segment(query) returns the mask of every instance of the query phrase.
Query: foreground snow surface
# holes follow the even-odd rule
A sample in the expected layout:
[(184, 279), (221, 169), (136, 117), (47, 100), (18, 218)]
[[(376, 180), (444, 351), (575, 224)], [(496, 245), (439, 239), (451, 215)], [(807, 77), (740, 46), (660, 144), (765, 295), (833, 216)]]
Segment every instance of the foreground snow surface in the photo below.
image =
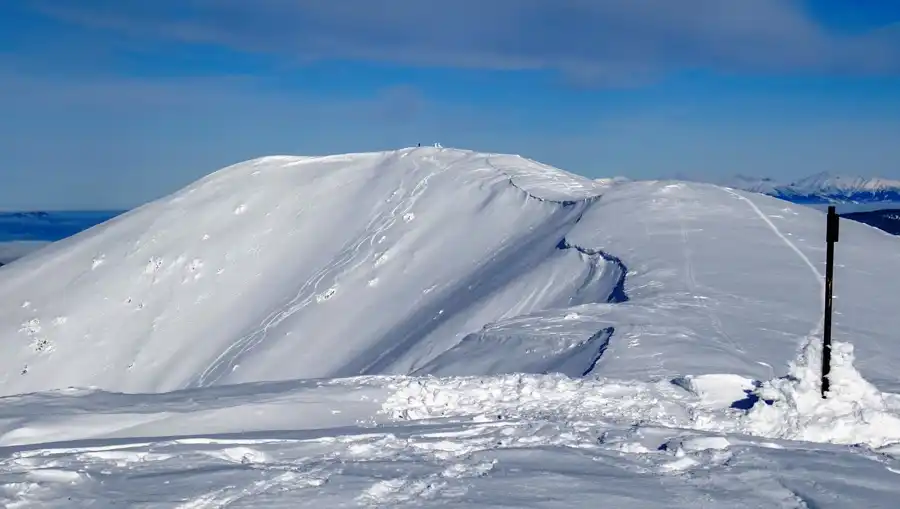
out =
[[(488, 377), (378, 377), (248, 384), (147, 395), (132, 395), (76, 390), (8, 397), (1, 400), (4, 419), (0, 434), (0, 503), (13, 507), (544, 507), (618, 507), (697, 507), (748, 508), (895, 507), (900, 471), (900, 397), (882, 394), (859, 378), (852, 365), (852, 348), (839, 343), (835, 375), (841, 381), (828, 403), (820, 404), (817, 387), (800, 378), (768, 381), (757, 393), (775, 400), (734, 406), (732, 401), (753, 392), (753, 382), (733, 375), (715, 375), (651, 383), (519, 374)], [(809, 371), (800, 357), (791, 374), (800, 376)]]
[(175, 194), (57, 243), (0, 270), (0, 504), (10, 507), (595, 507), (895, 507), (900, 477), (900, 353), (896, 290), (900, 281), (900, 239), (850, 221), (843, 222), (836, 277), (835, 363), (831, 398), (823, 403), (819, 391), (824, 221), (820, 212), (774, 199), (709, 185), (672, 182), (592, 181), (518, 157), (433, 148), (321, 157), (268, 157), (226, 168)]

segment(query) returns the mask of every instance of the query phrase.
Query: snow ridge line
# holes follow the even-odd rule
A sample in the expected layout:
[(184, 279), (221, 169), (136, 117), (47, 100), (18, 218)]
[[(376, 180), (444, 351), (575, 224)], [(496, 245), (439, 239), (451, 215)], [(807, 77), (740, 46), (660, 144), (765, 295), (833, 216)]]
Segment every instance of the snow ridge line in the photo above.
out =
[(590, 258), (595, 259), (599, 258), (612, 265), (620, 272), (608, 302), (611, 303), (621, 303), (628, 302), (630, 299), (625, 289), (625, 285), (628, 273), (628, 269), (624, 262), (618, 257), (610, 254), (604, 250), (588, 248), (572, 244), (564, 237), (557, 246), (557, 249), (565, 250), (570, 249), (574, 250)]
[[(624, 303), (630, 300), (625, 288), (627, 276), (629, 270), (626, 264), (620, 258), (601, 249), (584, 247), (572, 243), (564, 236), (557, 245), (557, 249), (564, 250), (572, 249), (592, 260), (591, 276), (587, 280), (591, 279), (596, 270), (596, 262), (598, 258), (612, 264), (619, 273), (616, 283), (608, 299), (608, 303)], [(555, 203), (565, 208), (575, 206), (580, 203), (585, 206), (573, 223), (573, 226), (580, 222), (585, 213), (595, 203), (602, 199), (602, 193), (580, 200), (556, 200), (539, 197), (519, 186), (511, 175), (491, 163), (489, 156), (486, 161), (490, 167), (507, 177), (509, 185), (520, 191), (528, 198), (547, 203)], [(606, 334), (606, 340), (588, 369), (583, 372), (581, 376), (586, 376), (594, 370), (608, 347), (615, 332), (615, 327), (609, 327), (596, 332), (592, 339)]]
[(615, 327), (611, 326), (597, 332), (588, 339), (586, 343), (589, 343), (605, 336), (604, 340), (594, 357), (588, 368), (583, 371), (581, 375), (583, 377), (587, 376), (596, 369), (597, 365), (603, 357), (607, 350), (611, 339), (615, 333)]
[[(351, 260), (343, 259), (335, 261), (322, 268), (312, 280), (306, 282), (295, 298), (284, 307), (274, 312), (257, 327), (236, 341), (216, 358), (208, 367), (187, 386), (191, 387), (201, 387), (214, 385), (235, 366), (239, 358), (266, 340), (268, 330), (310, 303), (320, 283), (328, 270), (344, 267)], [(526, 198), (546, 203), (560, 205), (564, 209), (581, 206), (576, 218), (569, 224), (569, 228), (580, 222), (586, 210), (603, 195), (599, 194), (582, 199), (570, 200), (554, 200), (537, 196), (516, 184), (513, 176), (491, 163), (489, 155), (484, 159), (489, 168), (507, 178), (510, 185), (524, 194)], [(624, 279), (627, 269), (617, 257), (590, 248), (575, 248), (581, 253), (593, 259), (588, 283), (597, 271), (597, 265), (595, 260), (598, 256), (615, 265), (621, 273), (608, 302), (624, 302), (628, 300), (624, 290)], [(441, 169), (428, 175), (418, 183), (412, 194), (417, 195), (416, 191), (423, 191), (432, 176), (450, 170), (460, 162), (472, 156), (471, 152), (443, 165)], [(417, 149), (411, 149), (386, 153), (389, 161), (406, 156)], [(377, 361), (374, 364), (352, 374), (367, 374), (381, 363)], [(344, 249), (339, 256), (347, 257), (356, 254), (356, 249), (348, 250)], [(561, 242), (567, 248), (574, 248), (563, 238)], [(383, 352), (385, 356), (397, 349), (399, 345), (395, 345), (389, 352)], [(307, 292), (309, 283), (313, 283), (312, 293)], [(413, 204), (418, 196), (409, 196)], [(297, 302), (301, 295), (306, 295), (306, 299)]]
[[(563, 237), (557, 246), (558, 249), (573, 249), (586, 256), (593, 258), (599, 257), (617, 267), (620, 272), (620, 276), (610, 297), (610, 303), (624, 303), (630, 300), (625, 290), (625, 285), (628, 269), (624, 262), (618, 257), (598, 248), (590, 248), (570, 243), (567, 238)], [(603, 194), (599, 194), (579, 200), (557, 200), (539, 197), (521, 187), (514, 181), (514, 177), (492, 163), (489, 156), (485, 159), (490, 168), (506, 176), (510, 185), (524, 194), (528, 198), (542, 202), (558, 204), (564, 207), (571, 207), (580, 203), (586, 205), (574, 222), (573, 225), (579, 223), (590, 206), (602, 199)]]
[[(499, 173), (507, 178), (510, 185), (525, 194), (529, 198), (542, 202), (553, 203), (561, 205), (564, 207), (570, 207), (579, 203), (583, 203), (589, 205), (601, 198), (603, 194), (598, 194), (583, 199), (561, 200), (557, 200), (539, 197), (523, 188), (516, 183), (513, 176), (495, 165), (491, 161), (491, 157), (487, 156), (485, 160), (488, 166), (493, 170)], [(580, 221), (580, 215), (576, 222)]]
[[(394, 336), (388, 348), (381, 351), (375, 361), (364, 366), (354, 365), (346, 366), (334, 375), (339, 376), (349, 376), (372, 375), (376, 374), (389, 365), (391, 359), (401, 355), (410, 348), (411, 343), (415, 338), (427, 334), (445, 321), (447, 315), (441, 314), (439, 319), (428, 321), (428, 330), (419, 330), (414, 334), (410, 331), (403, 335), (404, 339), (397, 341), (397, 335), (392, 333), (388, 336)], [(582, 199), (568, 200), (557, 200), (539, 197), (517, 185), (511, 175), (491, 163), (489, 155), (485, 160), (490, 169), (506, 177), (509, 185), (524, 194), (526, 199), (532, 199), (544, 203), (559, 205), (562, 209), (581, 208), (576, 210), (577, 216), (565, 225), (561, 225), (561, 229), (568, 231), (580, 222), (587, 210), (603, 196), (599, 194)], [(619, 258), (596, 249), (577, 247), (568, 243), (564, 235), (556, 246), (565, 245), (565, 249), (572, 248), (589, 257), (595, 259), (599, 257), (613, 264), (620, 272), (617, 282), (607, 301), (612, 303), (625, 302), (628, 298), (624, 291), (627, 268)], [(591, 275), (596, 274), (596, 263), (592, 263)], [(475, 277), (475, 286), (480, 285), (481, 277)], [(446, 304), (441, 304), (438, 308), (442, 310), (446, 308)], [(425, 313), (435, 315), (433, 311)], [(451, 296), (448, 301), (453, 301)], [(593, 278), (589, 276), (588, 281)]]

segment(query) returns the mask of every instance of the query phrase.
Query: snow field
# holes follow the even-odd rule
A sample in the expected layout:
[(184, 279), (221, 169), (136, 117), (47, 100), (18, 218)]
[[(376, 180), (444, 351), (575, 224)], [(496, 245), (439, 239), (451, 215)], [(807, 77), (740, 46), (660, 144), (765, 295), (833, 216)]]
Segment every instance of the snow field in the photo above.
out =
[(895, 507), (900, 460), (900, 350), (892, 339), (900, 325), (893, 293), (900, 282), (900, 240), (845, 222), (838, 254), (832, 396), (823, 403), (819, 390), (824, 220), (819, 212), (774, 199), (704, 184), (585, 179), (519, 157), (424, 147), (381, 153), (313, 157), (271, 156), (228, 167), (172, 195), (44, 249), (0, 270), (0, 505), (6, 507), (134, 506), (155, 508), (286, 507), (592, 507), (728, 507)]

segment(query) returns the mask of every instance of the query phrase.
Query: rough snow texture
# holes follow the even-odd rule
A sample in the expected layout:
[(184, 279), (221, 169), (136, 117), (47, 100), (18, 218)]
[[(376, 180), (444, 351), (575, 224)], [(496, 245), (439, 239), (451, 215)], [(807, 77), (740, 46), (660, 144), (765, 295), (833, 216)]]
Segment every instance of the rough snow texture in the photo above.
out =
[[(894, 506), (900, 469), (900, 428), (895, 421), (900, 407), (893, 394), (874, 399), (876, 392), (855, 373), (846, 344), (836, 344), (841, 355), (834, 374), (843, 380), (830, 401), (819, 411), (808, 405), (817, 395), (815, 383), (805, 379), (767, 381), (763, 386), (734, 375), (708, 375), (654, 383), (518, 374), (484, 377), (369, 377), (318, 382), (306, 381), (238, 385), (150, 395), (131, 395), (75, 390), (0, 398), (6, 423), (0, 426), (0, 502), (9, 507), (70, 507), (100, 502), (116, 506), (177, 507), (487, 507), (560, 508), (593, 506), (599, 497), (615, 507), (770, 507), (791, 508), (860, 506), (886, 508)], [(749, 410), (729, 401), (759, 395)], [(803, 374), (808, 352), (804, 351), (793, 374)]]
[(234, 165), (170, 196), (39, 251), (0, 270), (0, 402), (0, 505), (12, 507), (76, 507), (91, 504), (155, 507), (582, 507), (603, 502), (613, 507), (895, 507), (900, 459), (899, 349), (893, 337), (900, 326), (894, 293), (900, 282), (900, 240), (851, 221), (843, 224), (836, 275), (835, 362), (830, 400), (821, 402), (819, 386), (824, 221), (820, 212), (767, 197), (703, 184), (588, 180), (522, 158), (439, 148), (321, 157), (270, 157)]

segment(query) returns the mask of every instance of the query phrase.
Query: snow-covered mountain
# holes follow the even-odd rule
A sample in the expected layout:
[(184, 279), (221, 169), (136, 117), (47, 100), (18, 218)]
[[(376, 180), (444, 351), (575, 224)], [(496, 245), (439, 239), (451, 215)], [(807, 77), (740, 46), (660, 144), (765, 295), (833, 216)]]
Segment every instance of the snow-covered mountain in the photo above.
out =
[(900, 347), (893, 338), (900, 325), (893, 294), (900, 283), (900, 240), (848, 220), (837, 249), (834, 388), (826, 402), (819, 395), (824, 220), (821, 212), (760, 195), (700, 183), (589, 180), (521, 157), (428, 147), (386, 152), (315, 157), (269, 156), (223, 169), (174, 194), (113, 219), (0, 269), (0, 496), (0, 505), (15, 507), (80, 507), (90, 503), (120, 507), (583, 507), (602, 502), (615, 507), (894, 507), (900, 465)]
[(836, 175), (824, 172), (791, 182), (779, 182), (770, 178), (758, 178), (739, 175), (721, 184), (738, 189), (765, 194), (795, 203), (810, 204), (833, 204), (849, 203), (860, 204), (890, 202), (900, 202), (900, 181), (877, 178), (870, 178)]

